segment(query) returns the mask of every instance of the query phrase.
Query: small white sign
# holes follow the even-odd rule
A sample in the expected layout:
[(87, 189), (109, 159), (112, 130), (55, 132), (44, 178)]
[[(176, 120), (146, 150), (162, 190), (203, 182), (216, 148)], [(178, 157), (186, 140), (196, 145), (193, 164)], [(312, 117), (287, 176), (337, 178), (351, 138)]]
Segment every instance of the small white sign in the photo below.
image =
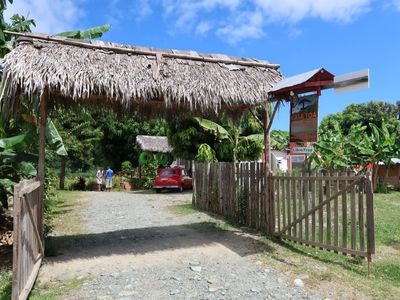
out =
[(294, 147), (293, 149), (293, 153), (300, 154), (312, 154), (314, 150), (314, 148), (312, 147)]
[(292, 163), (304, 163), (305, 159), (305, 156), (303, 155), (295, 155), (291, 156), (291, 159)]

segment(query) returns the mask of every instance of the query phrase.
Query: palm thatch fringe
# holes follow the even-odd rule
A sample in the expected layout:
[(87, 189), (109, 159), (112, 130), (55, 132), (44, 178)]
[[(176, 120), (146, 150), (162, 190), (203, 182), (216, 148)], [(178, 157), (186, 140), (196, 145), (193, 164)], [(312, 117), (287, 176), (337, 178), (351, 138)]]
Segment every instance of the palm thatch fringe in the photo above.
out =
[(19, 40), (17, 48), (7, 55), (4, 62), (2, 104), (2, 109), (14, 110), (21, 95), (26, 96), (31, 99), (43, 92), (47, 86), (50, 96), (50, 102), (54, 105), (93, 107), (107, 107), (121, 111), (161, 115), (165, 113), (213, 112), (218, 114), (222, 110), (229, 113), (238, 113), (245, 108), (258, 105), (268, 99), (268, 93), (274, 84), (282, 79), (277, 66), (264, 61), (231, 57), (224, 55), (208, 55), (190, 51), (162, 50), (113, 44), (96, 41), (83, 41), (52, 37), (35, 34), (25, 34)]
[(172, 152), (172, 149), (168, 142), (168, 138), (165, 136), (153, 136), (141, 135), (137, 135), (136, 140), (138, 146), (140, 150), (145, 151), (164, 153), (168, 153)]

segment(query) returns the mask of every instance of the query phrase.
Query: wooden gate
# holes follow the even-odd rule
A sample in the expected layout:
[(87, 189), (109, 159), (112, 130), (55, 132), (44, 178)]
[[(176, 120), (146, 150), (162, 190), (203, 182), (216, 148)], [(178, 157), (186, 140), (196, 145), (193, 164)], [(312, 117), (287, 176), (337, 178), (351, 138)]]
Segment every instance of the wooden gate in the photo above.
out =
[(350, 255), (365, 257), (371, 260), (371, 255), (375, 252), (374, 229), (373, 195), (370, 177), (365, 175), (343, 174), (332, 173), (328, 175), (316, 174), (310, 176), (305, 174), (293, 175), (272, 176), (272, 190), (271, 195), (274, 226), (274, 235), (310, 246)]
[(365, 257), (371, 260), (371, 255), (375, 253), (374, 228), (373, 195), (370, 176), (343, 173), (322, 174), (291, 174), (277, 175), (265, 174), (265, 164), (253, 162), (245, 163), (215, 163), (209, 164), (193, 163), (193, 205), (200, 209), (220, 214), (240, 224), (264, 231), (265, 233), (306, 245), (349, 255)]
[(42, 199), (43, 191), (43, 184), (35, 179), (30, 180), (25, 180), (21, 182), (14, 187), (14, 209), (13, 250), (13, 269), (12, 300), (22, 299), (23, 300), (27, 298), (36, 278), (42, 261), (43, 255), (42, 227), (43, 223), (43, 203)]

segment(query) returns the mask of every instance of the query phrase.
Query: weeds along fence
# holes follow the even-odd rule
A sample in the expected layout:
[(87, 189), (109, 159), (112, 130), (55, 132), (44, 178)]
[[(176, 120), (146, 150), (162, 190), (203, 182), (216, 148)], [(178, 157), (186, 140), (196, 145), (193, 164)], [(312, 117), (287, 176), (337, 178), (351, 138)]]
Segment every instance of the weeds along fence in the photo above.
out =
[(193, 200), (193, 205), (200, 209), (222, 215), (242, 225), (261, 230), (269, 234), (310, 246), (350, 255), (365, 257), (371, 260), (371, 256), (375, 250), (373, 196), (370, 176), (349, 173), (311, 174), (285, 174), (279, 175), (265, 174), (265, 164), (256, 162), (244, 163), (216, 163), (210, 164), (194, 163), (193, 174), (194, 185)]
[(13, 271), (12, 294), (12, 300), (18, 299), (23, 300), (27, 298), (38, 274), (43, 256), (42, 230), (43, 226), (43, 184), (35, 179), (30, 180), (25, 180), (14, 186), (14, 205), (13, 209), (14, 213), (13, 246)]

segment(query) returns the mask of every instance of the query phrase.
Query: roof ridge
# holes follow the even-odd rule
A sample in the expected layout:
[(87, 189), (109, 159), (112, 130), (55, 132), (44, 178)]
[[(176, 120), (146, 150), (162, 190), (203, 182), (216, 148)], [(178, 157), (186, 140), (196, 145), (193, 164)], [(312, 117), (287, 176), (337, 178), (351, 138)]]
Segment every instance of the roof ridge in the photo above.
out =
[(100, 41), (92, 41), (94, 40), (87, 41), (74, 39), (58, 36), (52, 36), (44, 34), (32, 33), (22, 33), (7, 31), (3, 31), (6, 33), (21, 37), (19, 41), (26, 41), (30, 39), (34, 39), (44, 41), (49, 41), (67, 45), (79, 47), (83, 48), (96, 49), (111, 51), (115, 53), (142, 55), (160, 56), (168, 58), (174, 58), (178, 59), (200, 61), (214, 63), (230, 64), (254, 67), (259, 67), (275, 69), (280, 68), (280, 65), (254, 59), (244, 58), (234, 58), (230, 56), (222, 54), (201, 54), (195, 51), (173, 50), (167, 50), (124, 45)]

